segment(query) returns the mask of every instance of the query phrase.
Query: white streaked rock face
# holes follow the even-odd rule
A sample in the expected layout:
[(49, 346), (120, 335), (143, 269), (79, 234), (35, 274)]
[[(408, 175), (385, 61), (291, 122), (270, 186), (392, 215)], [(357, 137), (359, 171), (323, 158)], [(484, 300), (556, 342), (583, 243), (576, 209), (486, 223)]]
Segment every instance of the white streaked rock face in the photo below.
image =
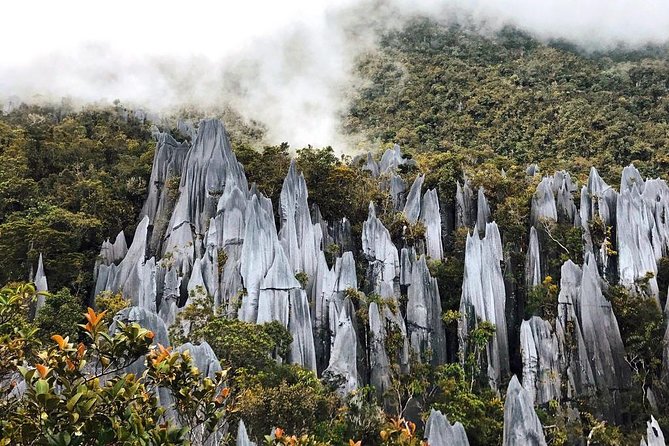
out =
[(605, 402), (608, 415), (613, 416), (619, 412), (621, 402), (617, 398), (618, 391), (629, 388), (630, 384), (630, 370), (625, 358), (625, 353), (616, 318), (609, 303), (604, 297), (601, 290), (601, 281), (593, 255), (588, 253), (582, 269), (568, 260), (562, 267), (560, 293), (558, 297), (558, 317), (556, 323), (556, 329), (562, 355), (571, 358), (571, 362), (564, 365), (568, 379), (566, 394), (570, 397), (592, 394), (596, 390), (601, 394), (600, 398)]
[(503, 277), (500, 263), (503, 257), (500, 235), (497, 226), (494, 222), (486, 225), (486, 232), (482, 240), (476, 232), (467, 236), (465, 255), (465, 263), (460, 310), (462, 317), (458, 327), (461, 351), (466, 351), (468, 347), (467, 342), (467, 333), (483, 321), (487, 321), (495, 325), (496, 331), (486, 351), (488, 367), (488, 377), (492, 388), (496, 389), (504, 376), (508, 375), (509, 367), (509, 354), (506, 319), (506, 296)]
[(537, 415), (534, 409), (532, 400), (528, 391), (522, 387), (515, 374), (511, 380), (507, 389), (506, 397), (504, 407), (504, 423), (503, 446), (545, 446), (546, 444), (543, 428)]
[(357, 339), (355, 330), (352, 323), (351, 316), (348, 311), (348, 306), (345, 306), (340, 313), (337, 326), (335, 339), (327, 369), (323, 372), (323, 376), (326, 380), (335, 385), (339, 394), (344, 396), (355, 390), (359, 387), (359, 380), (357, 366)]
[(482, 186), (478, 189), (477, 200), (476, 227), (479, 232), (483, 232), (485, 230), (486, 226), (491, 220), (491, 213), (489, 205)]
[(410, 224), (414, 224), (417, 222), (420, 215), (421, 207), (421, 190), (425, 179), (425, 175), (418, 175), (414, 181), (408, 193), (403, 212), (407, 220)]
[(561, 370), (559, 346), (557, 336), (553, 333), (551, 323), (535, 316), (528, 320), (522, 322), (520, 332), (520, 347), (523, 366), (523, 386), (530, 395), (533, 404), (540, 405), (552, 400), (561, 400)]
[(411, 284), (408, 289), (407, 322), (411, 346), (420, 359), (431, 362), (436, 365), (444, 363), (446, 359), (446, 344), (444, 328), (441, 317), (442, 311), (437, 281), (430, 275), (424, 255), (413, 264)]
[(154, 253), (159, 252), (162, 242), (162, 237), (166, 230), (176, 201), (176, 197), (172, 188), (180, 182), (182, 170), (189, 147), (187, 143), (178, 143), (171, 135), (164, 133), (158, 133), (151, 174), (148, 189), (148, 195), (141, 212), (141, 216), (148, 216), (150, 225), (154, 226), (154, 235), (151, 240), (151, 248)]
[(539, 241), (537, 231), (533, 225), (530, 229), (529, 245), (526, 257), (526, 282), (528, 289), (530, 289), (537, 286), (543, 282), (543, 277), (541, 267), (541, 254)]
[(436, 189), (432, 189), (425, 192), (422, 199), (420, 217), (420, 221), (425, 227), (426, 254), (432, 259), (437, 260), (442, 260), (443, 256), (443, 247), (441, 235), (442, 223), (438, 196)]
[(248, 436), (248, 434), (244, 422), (240, 418), (238, 429), (236, 440), (236, 446), (256, 446), (256, 443), (251, 441)]
[[(37, 292), (48, 292), (48, 285), (46, 276), (44, 271), (43, 260), (42, 254), (40, 253), (38, 261), (37, 271), (33, 280)], [(41, 294), (38, 294), (36, 304), (36, 311), (43, 307), (45, 302), (45, 296)]]
[(664, 435), (656, 419), (651, 415), (651, 419), (647, 423), (647, 430), (645, 438), (643, 436), (641, 441), (640, 446), (666, 446)]
[(370, 203), (368, 219), (363, 223), (362, 240), (363, 253), (369, 262), (369, 268), (368, 279), (374, 286), (374, 291), (379, 293), (382, 282), (392, 285), (395, 280), (399, 275), (399, 258), (398, 251), (392, 241), (390, 234), (381, 221), (377, 218), (373, 203)]
[(618, 196), (616, 211), (618, 264), (620, 283), (634, 290), (637, 281), (644, 279), (648, 273), (653, 275), (648, 282), (648, 291), (657, 301), (659, 306), (659, 290), (657, 282), (657, 261), (667, 249), (664, 238), (666, 231), (666, 226), (664, 210), (669, 208), (669, 193), (665, 192), (666, 186), (665, 182), (653, 181), (648, 184), (648, 194), (645, 193), (646, 185), (635, 167), (631, 165), (624, 168), (621, 183), (621, 190)]
[(456, 213), (455, 218), (456, 228), (467, 227), (472, 227), (476, 223), (477, 215), (477, 210), (474, 201), (474, 193), (470, 186), (469, 182), (466, 178), (461, 186), (459, 180), (457, 183), (456, 196)]
[(375, 388), (379, 401), (383, 401), (384, 394), (391, 384), (390, 377), (390, 363), (385, 346), (386, 337), (385, 318), (381, 316), (378, 306), (375, 302), (369, 304), (369, 309), (370, 355), (370, 384)]
[(457, 422), (451, 425), (445, 415), (440, 412), (432, 409), (425, 426), (425, 435), (429, 445), (460, 446), (469, 446), (468, 439), (464, 427), (461, 423)]
[(553, 192), (553, 177), (544, 177), (537, 187), (537, 189), (532, 198), (531, 209), (531, 220), (534, 225), (536, 225), (545, 220), (557, 221), (557, 209)]

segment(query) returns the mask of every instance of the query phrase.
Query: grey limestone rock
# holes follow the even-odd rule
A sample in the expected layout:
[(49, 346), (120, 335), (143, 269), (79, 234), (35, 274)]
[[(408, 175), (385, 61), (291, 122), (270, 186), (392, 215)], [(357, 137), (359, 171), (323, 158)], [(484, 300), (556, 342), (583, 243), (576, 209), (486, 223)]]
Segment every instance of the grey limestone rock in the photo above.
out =
[(197, 130), (195, 126), (191, 120), (182, 119), (178, 119), (176, 126), (177, 130), (184, 136), (190, 138), (190, 140), (194, 140), (197, 134)]
[(445, 333), (441, 317), (442, 310), (438, 287), (436, 279), (431, 276), (424, 255), (413, 264), (411, 285), (408, 289), (407, 320), (411, 346), (421, 360), (426, 360), (436, 365), (446, 362), (446, 346)]
[(472, 227), (476, 222), (477, 215), (476, 214), (477, 210), (474, 203), (474, 194), (470, 186), (468, 179), (465, 178), (462, 186), (459, 181), (457, 182), (456, 197), (456, 211), (455, 222), (457, 228), (464, 227)]
[(613, 242), (606, 237), (599, 246), (594, 246), (590, 229), (591, 223), (596, 219), (600, 221), (607, 226), (615, 227), (616, 223), (616, 210), (618, 193), (602, 180), (594, 166), (590, 171), (587, 186), (583, 186), (581, 190), (581, 195), (579, 217), (583, 233), (584, 245), (585, 251), (592, 252), (595, 256), (600, 270), (605, 272), (609, 266), (609, 258), (607, 244)]
[(506, 398), (504, 406), (504, 415), (503, 446), (545, 446), (546, 444), (542, 425), (534, 409), (532, 400), (528, 391), (522, 387), (515, 374), (511, 380), (507, 389)]
[(313, 283), (313, 278), (317, 265), (317, 252), (321, 249), (316, 244), (316, 239), (310, 211), (308, 204), (308, 193), (306, 184), (303, 174), (297, 172), (295, 160), (293, 160), (283, 184), (280, 198), (281, 220), (281, 227), (278, 236), (294, 273), (305, 272), (309, 278), (308, 291)]
[(293, 338), (288, 359), (291, 363), (300, 365), (305, 368), (315, 372), (317, 370), (316, 355), (309, 303), (305, 291), (301, 289), (292, 289), (290, 292), (290, 311), (288, 328)]
[(478, 191), (477, 200), (476, 227), (479, 232), (483, 232), (486, 228), (486, 226), (491, 220), (491, 213), (489, 205), (485, 196), (484, 191), (481, 186)]
[[(43, 260), (41, 252), (39, 256), (37, 270), (33, 281), (37, 292), (48, 292), (48, 285), (46, 276), (44, 271)], [(41, 293), (37, 295), (36, 307), (36, 311), (43, 307), (45, 302), (45, 296)]]
[(520, 348), (523, 365), (523, 387), (529, 394), (533, 404), (540, 405), (553, 400), (559, 401), (561, 397), (561, 360), (557, 336), (553, 331), (550, 323), (534, 315), (530, 320), (522, 322), (520, 332)]
[(385, 346), (386, 337), (385, 320), (381, 315), (377, 304), (373, 301), (369, 306), (370, 356), (370, 383), (375, 389), (380, 401), (382, 401), (386, 390), (390, 388), (390, 365)]
[(420, 215), (420, 220), (425, 227), (426, 254), (431, 258), (435, 260), (441, 260), (443, 257), (443, 247), (441, 235), (441, 217), (438, 198), (436, 189), (432, 189), (425, 192), (423, 196)]
[(418, 175), (412, 185), (407, 196), (404, 208), (403, 213), (409, 223), (414, 224), (417, 222), (421, 212), (421, 190), (425, 179), (425, 175)]
[(643, 436), (639, 446), (666, 446), (664, 435), (656, 419), (651, 415), (651, 419), (647, 423), (647, 430), (645, 438)]
[(656, 298), (659, 306), (659, 290), (657, 282), (657, 266), (652, 239), (655, 222), (651, 210), (643, 199), (638, 184), (634, 182), (631, 187), (622, 191), (618, 196), (616, 217), (617, 225), (617, 237), (618, 267), (620, 283), (630, 288), (634, 288), (638, 280), (643, 279), (649, 272), (653, 275), (648, 282), (650, 294)]
[(593, 384), (602, 395), (608, 395), (605, 409), (608, 417), (615, 417), (618, 412), (620, 402), (617, 397), (618, 393), (630, 386), (630, 370), (625, 358), (625, 351), (620, 334), (617, 321), (610, 304), (603, 296), (601, 288), (602, 281), (598, 273), (593, 255), (588, 253), (582, 269), (568, 261), (562, 267), (561, 290), (558, 299), (558, 337), (563, 345), (561, 349), (564, 353), (568, 347), (563, 344), (567, 341), (576, 347), (576, 352), (572, 352), (572, 364), (567, 364), (570, 391), (578, 395), (588, 394)]
[(370, 202), (368, 219), (363, 224), (362, 240), (363, 252), (370, 265), (368, 273), (368, 280), (374, 285), (374, 290), (378, 293), (381, 281), (392, 285), (395, 280), (399, 275), (399, 257), (397, 249), (391, 239), (390, 234), (383, 224), (376, 216), (374, 205)]
[(401, 251), (400, 262), (400, 285), (404, 286), (408, 286), (411, 284), (412, 272), (412, 266), (415, 261), (416, 255), (414, 248), (403, 247)]
[(467, 236), (465, 255), (465, 265), (460, 310), (462, 317), (459, 323), (459, 334), (461, 351), (467, 351), (467, 336), (470, 330), (477, 326), (481, 321), (487, 321), (495, 325), (496, 332), (487, 349), (488, 375), (491, 387), (496, 389), (502, 379), (509, 372), (509, 354), (506, 319), (506, 296), (503, 276), (500, 263), (503, 258), (500, 234), (495, 222), (486, 225), (486, 231), (483, 239), (476, 233)]
[[(217, 120), (203, 120), (199, 125), (197, 135), (184, 161), (179, 189), (179, 194), (165, 235), (167, 250), (172, 252), (180, 266), (187, 263), (189, 267), (201, 248), (211, 218), (215, 216), (219, 199), (226, 191), (236, 187), (243, 191), (248, 190), (248, 185), (242, 168), (231, 149), (223, 124)], [(184, 256), (188, 257), (189, 262), (179, 259)], [(188, 247), (195, 251), (192, 256)]]
[(108, 238), (102, 245), (98, 261), (96, 267), (100, 264), (109, 265), (117, 263), (123, 259), (127, 253), (128, 249), (123, 231), (121, 230), (115, 239), (114, 243), (110, 243)]
[(256, 446), (256, 444), (249, 439), (247, 431), (244, 422), (240, 418), (238, 429), (236, 440), (236, 446)]
[(168, 225), (175, 202), (175, 188), (179, 183), (183, 165), (190, 146), (185, 143), (179, 143), (167, 133), (160, 133), (156, 135), (157, 139), (151, 174), (148, 187), (148, 194), (140, 215), (149, 217), (149, 224), (154, 227), (154, 234), (151, 241), (152, 251), (159, 252), (163, 234), (164, 235)]
[(537, 231), (533, 225), (530, 229), (530, 233), (529, 244), (526, 259), (526, 282), (529, 289), (542, 283), (543, 279), (541, 267), (541, 254), (539, 241)]
[(216, 375), (216, 373), (222, 370), (219, 360), (209, 344), (205, 340), (199, 344), (186, 343), (179, 346), (175, 350), (182, 353), (188, 351), (193, 361), (193, 365), (198, 368), (202, 375), (213, 379)]
[[(561, 367), (568, 379), (566, 390), (567, 397), (572, 398), (582, 395), (588, 395), (593, 393), (595, 389), (595, 379), (585, 346), (579, 318), (576, 311), (575, 304), (579, 299), (582, 277), (582, 269), (570, 260), (562, 265), (561, 271), (560, 292), (558, 298), (558, 316), (556, 320), (556, 331), (558, 338), (562, 358), (570, 358), (569, 362), (565, 359)], [(567, 345), (572, 345), (576, 347), (570, 355), (568, 349), (572, 349)]]
[(464, 427), (461, 423), (457, 422), (451, 425), (446, 417), (442, 412), (432, 409), (425, 426), (425, 435), (429, 445), (440, 446), (469, 446), (468, 439)]
[(340, 313), (337, 326), (336, 335), (331, 353), (329, 364), (327, 368), (323, 373), (323, 377), (328, 381), (335, 385), (339, 394), (344, 396), (355, 390), (359, 387), (359, 382), (357, 366), (357, 338), (347, 306), (345, 306)]
[(263, 207), (258, 197), (254, 195), (251, 199), (247, 213), (246, 226), (240, 261), (240, 271), (247, 294), (242, 301), (238, 317), (242, 320), (249, 322), (256, 322), (258, 315), (258, 301), (261, 284), (274, 259), (275, 247), (278, 243), (278, 239), (273, 221), (273, 215)]
[(553, 189), (553, 177), (544, 177), (537, 187), (537, 189), (532, 197), (531, 210), (531, 220), (534, 225), (540, 224), (542, 221), (547, 220), (557, 221), (557, 209)]
[(399, 145), (395, 144), (393, 148), (386, 150), (382, 156), (379, 165), (379, 170), (381, 174), (394, 171), (400, 166), (406, 164), (407, 160), (403, 159), (401, 154), (401, 150)]
[(386, 187), (389, 191), (392, 199), (395, 211), (399, 211), (403, 209), (405, 205), (405, 195), (407, 187), (406, 182), (402, 178), (402, 177), (396, 174), (392, 174), (390, 178)]
[(259, 295), (257, 323), (261, 323), (273, 321), (279, 321), (288, 329), (293, 337), (289, 361), (300, 365), (311, 370), (316, 370), (316, 360), (309, 306), (306, 294), (290, 268), (289, 262), (280, 245), (276, 242), (274, 260), (262, 282)]
[(122, 261), (117, 265), (112, 264), (108, 266), (100, 263), (97, 273), (95, 295), (104, 290), (115, 292), (121, 291), (126, 298), (131, 300), (134, 305), (145, 305), (148, 310), (155, 311), (156, 299), (156, 265), (153, 259), (146, 260), (147, 243), (149, 219), (146, 215), (140, 223), (137, 228), (131, 245)]
[(380, 167), (378, 162), (374, 158), (371, 152), (367, 153), (366, 161), (361, 170), (366, 170), (370, 172), (373, 177), (378, 177), (380, 174)]
[(620, 283), (631, 289), (637, 288), (637, 282), (645, 278), (649, 274), (654, 275), (648, 281), (647, 292), (654, 297), (659, 305), (659, 292), (657, 280), (657, 261), (669, 250), (669, 220), (666, 216), (669, 209), (669, 188), (665, 182), (660, 179), (643, 181), (638, 171), (631, 165), (624, 168), (621, 183), (621, 189), (617, 202), (616, 214), (617, 232), (618, 270)]

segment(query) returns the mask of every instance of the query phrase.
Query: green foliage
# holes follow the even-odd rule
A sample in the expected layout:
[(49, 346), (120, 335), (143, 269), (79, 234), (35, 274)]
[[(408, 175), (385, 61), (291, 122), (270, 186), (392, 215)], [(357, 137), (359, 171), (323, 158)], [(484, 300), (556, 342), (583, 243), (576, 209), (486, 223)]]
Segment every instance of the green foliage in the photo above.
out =
[[(3, 395), (10, 391), (13, 386), (7, 378), (15, 372), (18, 365), (22, 364), (25, 358), (32, 356), (39, 343), (37, 336), (38, 329), (28, 321), (28, 315), (31, 307), (35, 304), (38, 294), (33, 284), (11, 284), (0, 289), (0, 391)], [(6, 401), (0, 403), (0, 410), (5, 410)]]
[(438, 367), (436, 374), (440, 392), (433, 408), (440, 410), (446, 415), (451, 423), (458, 421), (464, 425), (470, 444), (475, 445), (482, 445), (501, 444), (503, 425), (503, 404), (499, 397), (487, 387), (473, 391), (464, 369), (458, 364), (450, 364)]
[[(541, 43), (516, 30), (506, 29), (491, 37), (460, 26), (445, 27), (427, 19), (418, 19), (399, 31), (393, 30), (382, 37), (378, 51), (369, 53), (359, 60), (357, 74), (369, 82), (360, 83), (344, 123), (345, 132), (367, 134), (373, 140), (398, 143), (413, 150), (443, 152), (476, 160), (477, 153), (492, 152), (523, 166), (536, 161), (546, 171), (568, 167), (577, 175), (586, 175), (590, 165), (598, 165), (606, 179), (618, 175), (622, 166), (634, 161), (646, 176), (666, 175), (669, 159), (663, 148), (667, 146), (667, 125), (669, 114), (665, 98), (669, 92), (669, 86), (665, 81), (669, 68), (663, 48), (656, 53), (584, 55), (558, 45)], [(456, 163), (448, 172), (449, 177), (457, 167)]]
[(610, 301), (617, 319), (626, 354), (626, 359), (632, 370), (632, 387), (627, 396), (629, 400), (628, 410), (632, 418), (629, 425), (638, 427), (642, 429), (647, 418), (646, 397), (645, 389), (651, 387), (660, 392), (667, 393), (662, 381), (662, 359), (665, 346), (663, 339), (665, 331), (665, 323), (663, 315), (653, 298), (640, 293), (632, 292), (620, 285), (609, 286), (605, 293)]
[(62, 107), (22, 106), (8, 115), (0, 115), (0, 223), (0, 282), (24, 279), (40, 253), (44, 253), (45, 267), (53, 289), (69, 286), (76, 295), (83, 296), (90, 289), (93, 266), (103, 240), (123, 229), (133, 229), (144, 199), (154, 148), (148, 125), (133, 119), (124, 119), (113, 107), (86, 109), (75, 113)]
[(227, 364), (234, 370), (242, 368), (253, 370), (269, 368), (274, 362), (271, 355), (275, 353), (280, 357), (286, 357), (288, 348), (292, 342), (292, 338), (288, 331), (277, 322), (271, 322), (260, 326), (242, 321), (217, 318), (208, 323), (202, 329), (192, 332), (195, 339), (200, 337), (209, 343), (221, 362)]
[(386, 421), (386, 417), (383, 411), (378, 405), (375, 397), (377, 391), (372, 387), (362, 387), (352, 393), (343, 401), (344, 405), (339, 409), (337, 417), (334, 424), (330, 430), (334, 435), (329, 439), (332, 443), (341, 442), (341, 439), (352, 438), (358, 439), (365, 445), (374, 445), (379, 444), (380, 439), (379, 434), (383, 427)]
[(660, 299), (665, 298), (664, 303), (668, 297), (666, 294), (669, 289), (669, 257), (665, 256), (659, 259), (657, 264), (658, 270), (657, 277), (657, 281), (660, 292)]
[[(151, 346), (155, 334), (135, 324), (116, 323), (116, 331), (110, 334), (103, 315), (89, 308), (85, 315), (87, 323), (81, 325), (88, 344), (70, 342), (69, 338), (54, 334), (51, 338), (57, 344), (26, 359), (27, 363), (15, 361), (15, 369), (20, 372), (27, 385), (24, 395), (9, 395), (4, 388), (0, 406), (0, 444), (24, 445), (33, 444), (57, 445), (121, 444), (166, 445), (187, 445), (194, 435), (205, 438), (225, 423), (229, 391), (223, 387), (224, 373), (215, 380), (200, 376), (187, 353), (172, 353), (162, 345), (157, 349)], [(152, 389), (161, 387), (170, 390), (175, 400), (172, 407), (181, 423), (180, 428), (163, 417), (169, 407), (160, 407)], [(17, 288), (3, 290), (8, 299), (0, 299), (0, 316), (26, 295), (34, 294), (34, 289), (22, 285)], [(123, 373), (122, 369), (147, 354), (147, 371), (141, 376)]]
[(279, 203), (280, 194), (285, 176), (290, 165), (289, 145), (285, 142), (277, 146), (265, 146), (260, 152), (249, 145), (238, 147), (235, 150), (238, 161), (243, 164), (249, 183), (255, 183), (260, 191), (272, 200), (272, 203)]
[(309, 281), (309, 277), (307, 273), (301, 271), (295, 274), (296, 281), (297, 280), (300, 284), (302, 288), (302, 289), (306, 289), (307, 285)]
[(478, 321), (476, 326), (469, 330), (467, 334), (467, 346), (466, 351), (460, 353), (464, 356), (464, 366), (470, 381), (469, 390), (473, 391), (476, 384), (481, 384), (484, 388), (487, 384), (487, 377), (485, 375), (486, 370), (484, 358), (484, 354), (496, 331), (495, 325), (488, 321)]
[(312, 372), (294, 369), (298, 373), (292, 373), (276, 385), (267, 386), (259, 383), (253, 384), (245, 388), (238, 397), (236, 408), (252, 434), (258, 436), (270, 431), (273, 426), (280, 426), (288, 431), (300, 434), (314, 431), (319, 423), (333, 418), (335, 403), (333, 395), (324, 387)]
[(546, 276), (541, 284), (529, 290), (525, 307), (525, 318), (527, 319), (535, 315), (539, 316), (546, 320), (553, 321), (557, 315), (558, 297), (558, 287), (553, 281), (552, 276)]
[(548, 272), (553, 275), (559, 280), (561, 267), (565, 261), (570, 259), (577, 264), (583, 263), (583, 245), (581, 228), (568, 224), (557, 223), (551, 220), (540, 221), (542, 229), (541, 233), (542, 250), (549, 253), (546, 267)]
[(325, 247), (324, 252), (328, 266), (331, 268), (335, 263), (337, 257), (342, 254), (341, 249), (339, 245), (335, 243), (331, 243)]
[(109, 325), (111, 324), (114, 316), (121, 310), (130, 306), (131, 304), (129, 300), (125, 299), (121, 293), (113, 293), (110, 291), (103, 291), (95, 298), (95, 302), (97, 309), (105, 314), (105, 322)]
[(412, 224), (406, 218), (403, 212), (394, 212), (392, 213), (386, 213), (382, 219), (384, 224), (388, 229), (393, 240), (404, 240), (408, 246), (413, 246), (419, 241), (424, 240), (426, 228), (422, 222), (418, 221)]
[(464, 274), (464, 262), (458, 258), (452, 257), (448, 257), (441, 261), (437, 260), (431, 260), (428, 264), (429, 269), (432, 276), (437, 279), (442, 308), (443, 311), (454, 310), (458, 310), (462, 292), (462, 278)]
[(333, 222), (345, 217), (349, 219), (353, 225), (362, 223), (367, 217), (368, 206), (370, 201), (376, 201), (382, 197), (378, 182), (369, 177), (367, 173), (356, 167), (349, 164), (346, 158), (339, 159), (335, 156), (332, 148), (314, 149), (309, 147), (297, 152), (296, 160), (298, 167), (304, 174), (310, 197), (310, 201), (317, 204), (324, 218), (329, 221)]
[(53, 334), (56, 334), (73, 339), (77, 339), (79, 330), (77, 324), (83, 320), (82, 313), (84, 309), (83, 305), (80, 299), (72, 295), (67, 288), (63, 288), (59, 292), (45, 296), (45, 302), (43, 307), (38, 311), (35, 323), (40, 330), (39, 335), (40, 340), (46, 345)]

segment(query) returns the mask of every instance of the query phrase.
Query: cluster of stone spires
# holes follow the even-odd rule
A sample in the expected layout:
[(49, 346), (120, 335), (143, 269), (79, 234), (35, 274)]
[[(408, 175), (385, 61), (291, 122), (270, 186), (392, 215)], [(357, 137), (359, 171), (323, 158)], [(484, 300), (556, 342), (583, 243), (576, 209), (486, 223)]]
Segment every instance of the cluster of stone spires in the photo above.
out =
[[(427, 259), (443, 259), (443, 237), (454, 227), (468, 227), (460, 311), (459, 342), (461, 352), (468, 350), (467, 332), (484, 320), (495, 325), (495, 334), (485, 351), (490, 386), (496, 390), (510, 375), (507, 285), (502, 265), (507, 254), (482, 188), (475, 194), (468, 180), (458, 184), (454, 207), (444, 210), (435, 189), (423, 192), (424, 175), (419, 175), (409, 188), (397, 170), (415, 161), (404, 159), (398, 146), (386, 151), (378, 163), (370, 153), (364, 166), (390, 194), (394, 209), (403, 213), (409, 225), (420, 221), (426, 229), (423, 242), (398, 249), (371, 204), (363, 226), (361, 255), (367, 262), (366, 291), (380, 296), (389, 305), (369, 304), (369, 363), (365, 365), (355, 309), (348, 292), (359, 289), (349, 221), (325, 222), (316, 207), (310, 209), (305, 179), (292, 163), (283, 184), (279, 206), (280, 225), (277, 230), (272, 202), (248, 182), (231, 148), (222, 123), (205, 119), (196, 130), (190, 127), (193, 143), (179, 143), (166, 133), (159, 133), (147, 199), (130, 248), (123, 233), (103, 244), (95, 273), (95, 295), (104, 290), (123, 293), (134, 305), (118, 317), (138, 321), (165, 338), (178, 313), (198, 295), (211, 295), (215, 306), (228, 316), (253, 323), (280, 321), (294, 337), (288, 360), (337, 383), (343, 395), (365, 384), (373, 384), (381, 397), (390, 384), (390, 361), (384, 342), (389, 329), (399, 332), (404, 342), (396, 359), (403, 373), (409, 373), (409, 354), (436, 365), (447, 362), (446, 334), (441, 319), (442, 309), (437, 283), (427, 268)], [(546, 321), (536, 316), (521, 324), (519, 345), (523, 364), (522, 385), (514, 376), (507, 389), (504, 444), (544, 444), (542, 429), (532, 406), (599, 392), (610, 397), (611, 420), (618, 416), (619, 392), (629, 387), (630, 372), (615, 315), (602, 293), (605, 278), (618, 277), (621, 283), (632, 288), (649, 273), (657, 274), (657, 260), (669, 251), (669, 189), (663, 180), (644, 180), (632, 165), (624, 169), (619, 193), (604, 183), (594, 167), (581, 191), (580, 210), (574, 202), (575, 185), (566, 171), (542, 178), (533, 197), (526, 275), (529, 286), (540, 284), (546, 271), (546, 253), (541, 250), (542, 227), (548, 220), (583, 227), (586, 259), (581, 267), (568, 260), (562, 268), (556, 321)], [(468, 444), (461, 424), (451, 426), (442, 414), (433, 411), (427, 424), (429, 438), (450, 439), (447, 444)], [(589, 232), (594, 218), (615, 229), (616, 259), (609, 254), (613, 239), (595, 240)], [(198, 363), (213, 371), (218, 361), (208, 345), (189, 347)], [(325, 248), (333, 243), (342, 248), (332, 267), (326, 261)], [(34, 282), (47, 289), (41, 257)], [(656, 277), (649, 280), (648, 292), (659, 302)], [(409, 297), (404, 314), (398, 310), (401, 292)], [(306, 274), (305, 286), (296, 279), (298, 272)], [(239, 445), (244, 443), (245, 429), (241, 424)], [(530, 166), (527, 175), (537, 175), (537, 166)], [(669, 352), (665, 352), (665, 364), (669, 365)]]

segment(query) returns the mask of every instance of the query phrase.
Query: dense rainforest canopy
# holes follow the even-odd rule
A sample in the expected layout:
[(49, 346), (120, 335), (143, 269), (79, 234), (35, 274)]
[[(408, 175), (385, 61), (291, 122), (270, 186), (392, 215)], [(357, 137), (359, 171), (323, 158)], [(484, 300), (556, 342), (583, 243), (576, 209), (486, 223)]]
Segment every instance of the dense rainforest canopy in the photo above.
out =
[[(400, 144), (405, 161), (397, 167), (397, 177), (409, 185), (424, 174), (424, 186), (437, 192), (444, 219), (442, 223), (443, 259), (429, 258), (427, 277), (435, 278), (442, 313), (436, 316), (446, 336), (445, 360), (436, 365), (411, 356), (410, 373), (401, 370), (402, 333), (389, 331), (385, 343), (392, 378), (385, 399), (369, 384), (344, 397), (332, 381), (290, 362), (292, 334), (278, 321), (255, 324), (232, 317), (213, 305), (215, 296), (194, 292), (156, 348), (154, 331), (111, 319), (114, 313), (133, 311), (120, 291), (94, 296), (102, 243), (122, 231), (131, 242), (151, 183), (158, 130), (193, 145), (195, 138), (172, 117), (151, 120), (143, 113), (130, 113), (120, 104), (76, 109), (68, 105), (21, 105), (0, 115), (0, 282), (9, 284), (0, 293), (0, 392), (0, 444), (204, 444), (232, 442), (239, 431), (267, 444), (419, 445), (423, 437), (431, 408), (464, 425), (470, 445), (502, 444), (505, 394), (511, 373), (521, 376), (525, 370), (519, 338), (522, 320), (536, 316), (555, 322), (564, 262), (588, 263), (583, 240), (605, 247), (615, 266), (615, 228), (596, 217), (587, 228), (562, 220), (533, 222), (533, 204), (542, 176), (566, 169), (578, 186), (585, 185), (593, 165), (607, 184), (619, 184), (624, 167), (633, 163), (643, 177), (669, 179), (669, 61), (666, 48), (588, 53), (562, 42), (544, 43), (511, 28), (491, 35), (420, 19), (382, 37), (377, 48), (356, 61), (359, 82), (347, 92), (351, 104), (342, 118), (342, 133), (363, 137), (376, 160), (395, 143)], [(359, 288), (344, 290), (355, 314), (357, 339), (368, 358), (359, 358), (361, 370), (371, 373), (373, 308), (408, 316), (406, 286), (395, 303), (371, 291), (363, 242), (371, 203), (397, 248), (425, 249), (427, 226), (397, 209), (384, 178), (371, 175), (366, 154), (337, 155), (333, 148), (291, 148), (288, 143), (266, 146), (262, 124), (244, 120), (232, 110), (209, 112), (190, 109), (174, 113), (189, 120), (212, 115), (224, 120), (235, 157), (243, 166), (246, 180), (273, 203), (275, 226), (282, 225), (281, 204), (292, 158), (305, 181), (313, 216), (350, 225), (350, 247), (333, 242), (323, 247), (329, 268), (343, 261), (345, 250), (356, 253), (354, 272)], [(602, 395), (553, 399), (535, 409), (549, 445), (588, 444), (614, 445), (637, 444), (646, 431), (646, 423), (654, 414), (665, 433), (669, 427), (669, 390), (662, 362), (666, 321), (660, 309), (643, 291), (652, 279), (658, 285), (657, 301), (664, 306), (669, 286), (669, 259), (665, 250), (654, 275), (638, 282), (638, 293), (618, 284), (616, 268), (602, 269), (602, 294), (614, 311), (632, 376), (623, 396), (626, 408), (620, 417), (608, 417)], [(506, 305), (511, 372), (495, 390), (488, 385), (486, 355), (497, 328), (483, 322), (465, 334), (471, 345), (467, 353), (457, 350), (467, 235), (483, 228), (455, 223), (458, 191), (464, 185), (485, 194), (505, 254), (502, 271), (509, 296)], [(168, 350), (165, 346), (205, 342), (220, 363), (217, 370), (195, 372), (196, 348)], [(527, 263), (532, 245), (530, 226), (541, 232), (543, 276), (539, 284), (529, 282)], [(51, 293), (44, 296), (25, 282), (33, 280), (40, 253)], [(166, 200), (174, 206), (181, 189), (178, 177), (165, 180)], [(313, 286), (313, 278), (302, 272), (295, 275), (303, 290)], [(233, 251), (218, 255), (218, 273), (222, 274)], [(146, 367), (135, 375), (124, 372), (146, 356)], [(23, 380), (23, 397), (16, 398), (18, 377)], [(272, 439), (263, 437), (279, 426)], [(46, 303), (35, 311), (38, 298)]]

